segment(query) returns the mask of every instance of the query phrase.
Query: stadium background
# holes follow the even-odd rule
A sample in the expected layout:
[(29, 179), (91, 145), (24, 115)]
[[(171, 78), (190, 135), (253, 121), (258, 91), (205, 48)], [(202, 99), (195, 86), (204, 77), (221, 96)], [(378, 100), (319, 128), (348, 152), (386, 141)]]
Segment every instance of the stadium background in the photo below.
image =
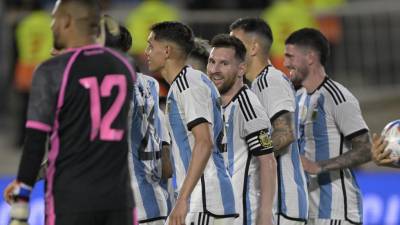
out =
[[(230, 0), (171, 0), (167, 1), (149, 0), (103, 0), (101, 3), (106, 12), (121, 22), (129, 24), (134, 27), (133, 34), (135, 48), (131, 51), (140, 63), (144, 43), (140, 41), (140, 36), (146, 37), (146, 26), (157, 18), (176, 18), (192, 26), (197, 36), (208, 39), (218, 33), (228, 32), (228, 27), (231, 22), (239, 17), (254, 16), (266, 17), (272, 26), (279, 27), (274, 30), (275, 45), (273, 61), (277, 64), (281, 62), (283, 49), (278, 40), (283, 40), (286, 33), (290, 33), (295, 26), (313, 26), (319, 28), (328, 36), (332, 46), (332, 53), (328, 65), (328, 75), (345, 85), (353, 92), (360, 101), (363, 114), (372, 132), (379, 133), (387, 122), (399, 118), (400, 108), (400, 30), (400, 0), (394, 0)], [(16, 85), (14, 74), (21, 71), (21, 63), (30, 64), (23, 60), (24, 53), (18, 43), (28, 43), (28, 47), (37, 46), (32, 51), (38, 51), (38, 43), (46, 38), (31, 41), (32, 34), (17, 31), (22, 20), (36, 11), (33, 6), (38, 2), (49, 13), (55, 0), (0, 0), (0, 182), (1, 192), (16, 173), (21, 151), (17, 134), (24, 102), (24, 94), (28, 89)], [(364, 224), (389, 225), (400, 225), (400, 171), (376, 167), (370, 163), (358, 169), (356, 175), (364, 196)], [(43, 206), (42, 195), (43, 183), (38, 183), (32, 201), (31, 225), (43, 224)], [(9, 207), (0, 199), (0, 224), (7, 224)], [(47, 28), (49, 24), (28, 25), (29, 31), (33, 31)], [(50, 42), (46, 40), (44, 44), (49, 46)], [(41, 55), (37, 58), (49, 57)], [(145, 71), (145, 65), (140, 67)]]

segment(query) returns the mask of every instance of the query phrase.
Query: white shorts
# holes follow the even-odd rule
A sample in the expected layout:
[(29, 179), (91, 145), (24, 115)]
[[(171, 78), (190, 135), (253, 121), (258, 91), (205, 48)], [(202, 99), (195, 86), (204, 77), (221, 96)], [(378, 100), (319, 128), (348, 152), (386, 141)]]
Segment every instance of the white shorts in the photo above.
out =
[[(290, 219), (279, 214), (280, 215), (275, 215), (275, 219), (274, 220), (277, 225), (305, 225), (306, 223), (307, 222), (298, 220), (292, 219)], [(308, 223), (306, 224), (308, 225)]]
[[(225, 218), (216, 218), (207, 213), (198, 212), (196, 213), (191, 213), (189, 212), (186, 217), (185, 224), (186, 225), (232, 225), (234, 222), (236, 218), (231, 217)], [(167, 220), (164, 225), (168, 225), (168, 217)]]
[[(309, 219), (307, 223), (307, 225), (354, 225), (354, 223), (350, 223), (350, 222), (346, 220), (330, 219)], [(359, 224), (361, 225), (361, 223)]]

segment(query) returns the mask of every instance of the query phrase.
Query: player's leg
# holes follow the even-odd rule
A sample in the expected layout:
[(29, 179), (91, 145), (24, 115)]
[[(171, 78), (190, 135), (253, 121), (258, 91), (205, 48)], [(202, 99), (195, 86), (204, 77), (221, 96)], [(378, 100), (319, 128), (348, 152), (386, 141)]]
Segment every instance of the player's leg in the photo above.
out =
[[(83, 212), (81, 213), (66, 213), (56, 214), (55, 219), (55, 225), (95, 225), (96, 223), (96, 213), (90, 212)], [(46, 218), (46, 225), (50, 224), (54, 224), (53, 223), (49, 221), (54, 219), (52, 218)]]
[(104, 225), (138, 225), (137, 220), (136, 209), (124, 209), (126, 210), (121, 210), (105, 211), (103, 215), (105, 219)]

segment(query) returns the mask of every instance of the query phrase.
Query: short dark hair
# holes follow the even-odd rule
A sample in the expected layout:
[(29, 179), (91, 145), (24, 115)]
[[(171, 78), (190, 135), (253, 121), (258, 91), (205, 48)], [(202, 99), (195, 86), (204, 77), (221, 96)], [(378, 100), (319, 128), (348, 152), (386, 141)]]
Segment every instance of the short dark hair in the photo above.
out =
[(194, 60), (199, 60), (202, 64), (207, 65), (208, 59), (209, 58), (210, 46), (208, 40), (203, 39), (199, 38), (195, 38), (194, 44), (194, 48), (192, 50), (189, 55), (189, 57), (196, 59)]
[(175, 43), (180, 47), (181, 47), (184, 52), (186, 56), (190, 53), (194, 46), (194, 35), (192, 29), (188, 26), (182, 23), (173, 21), (167, 21), (165, 22), (157, 23), (153, 25), (150, 29), (154, 34), (155, 36), (155, 40), (161, 40), (170, 41)]
[(235, 57), (242, 62), (245, 61), (246, 51), (246, 49), (243, 43), (237, 38), (233, 36), (231, 36), (227, 34), (218, 34), (212, 39), (211, 43), (211, 47), (220, 48), (231, 48), (235, 50)]
[(129, 31), (117, 21), (108, 15), (104, 15), (102, 19), (102, 21), (101, 25), (103, 26), (104, 32), (105, 46), (117, 49), (126, 52), (131, 48), (132, 44), (132, 37)]
[(285, 44), (289, 44), (296, 45), (304, 47), (308, 47), (311, 48), (319, 53), (321, 65), (326, 66), (327, 60), (329, 56), (330, 52), (329, 42), (328, 41), (324, 35), (318, 30), (313, 28), (304, 28), (294, 32), (286, 39)]
[(268, 23), (262, 19), (260, 18), (239, 18), (230, 25), (230, 31), (237, 29), (242, 29), (244, 32), (249, 33), (255, 33), (262, 37), (266, 39), (270, 42), (270, 46), (267, 47), (271, 46), (273, 42), (273, 38), (272, 31)]

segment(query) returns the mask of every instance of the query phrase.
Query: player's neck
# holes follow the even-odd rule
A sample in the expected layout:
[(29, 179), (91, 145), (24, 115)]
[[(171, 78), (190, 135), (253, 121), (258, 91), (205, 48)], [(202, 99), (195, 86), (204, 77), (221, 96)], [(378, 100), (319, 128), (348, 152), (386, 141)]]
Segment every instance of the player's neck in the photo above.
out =
[(312, 93), (321, 85), (324, 80), (326, 76), (325, 70), (323, 66), (317, 66), (319, 67), (314, 67), (310, 68), (310, 70), (309, 74), (307, 78), (303, 83), (303, 85), (306, 89), (308, 94), (309, 93)]
[(186, 63), (185, 65), (186, 60), (171, 60), (167, 62), (166, 63), (164, 67), (161, 71), (161, 74), (164, 79), (171, 85), (175, 79), (186, 65)]
[(92, 36), (80, 36), (82, 37), (77, 37), (73, 39), (72, 38), (68, 44), (67, 42), (67, 48), (78, 48), (83, 47), (88, 45), (92, 45), (97, 43), (96, 40), (96, 38)]
[(255, 56), (257, 57), (253, 57), (252, 60), (249, 60), (247, 69), (246, 74), (246, 78), (251, 82), (256, 79), (256, 78), (261, 72), (265, 67), (269, 65), (269, 61), (268, 57), (267, 57)]
[(243, 83), (243, 79), (238, 79), (229, 90), (225, 93), (221, 95), (222, 104), (224, 107), (228, 105), (241, 89), (244, 85)]

